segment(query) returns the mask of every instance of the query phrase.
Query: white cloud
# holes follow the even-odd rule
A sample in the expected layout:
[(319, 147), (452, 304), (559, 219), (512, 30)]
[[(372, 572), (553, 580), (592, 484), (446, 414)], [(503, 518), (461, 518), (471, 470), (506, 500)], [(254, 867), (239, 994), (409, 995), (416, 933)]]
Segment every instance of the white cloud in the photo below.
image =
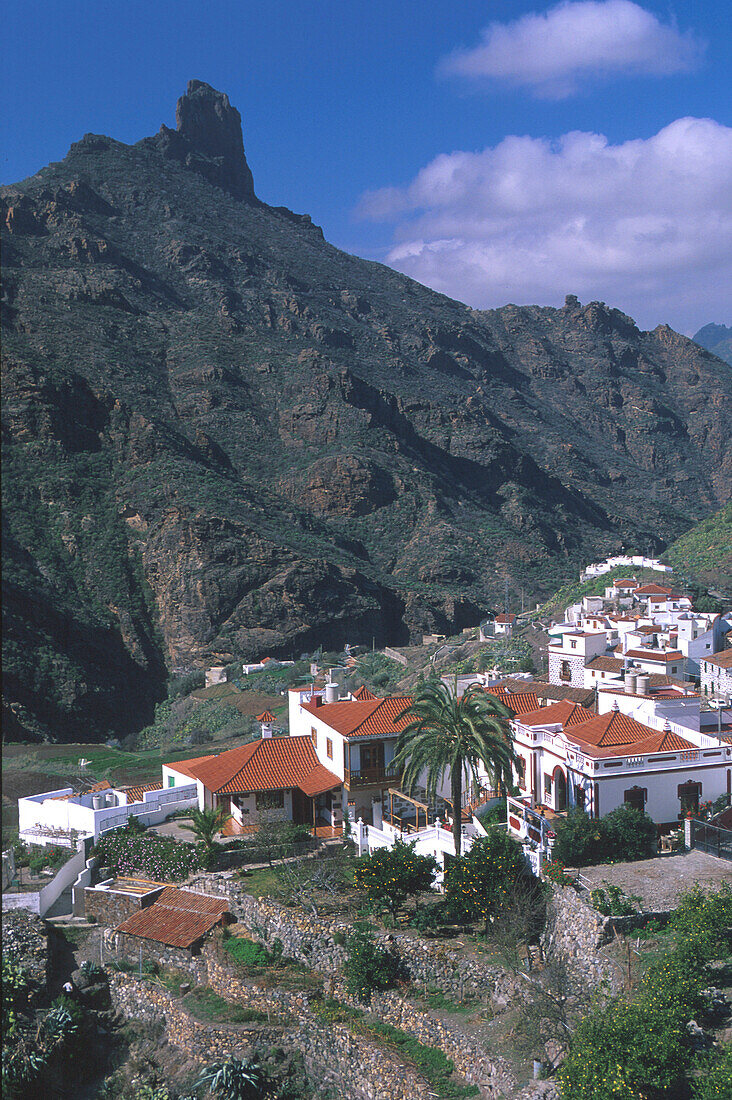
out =
[(569, 0), (541, 14), (531, 13), (511, 23), (493, 23), (482, 32), (482, 43), (475, 48), (457, 51), (442, 61), (438, 69), (442, 74), (457, 75), (479, 81), (497, 81), (531, 88), (537, 95), (548, 98), (563, 98), (575, 92), (583, 79), (616, 75), (666, 75), (693, 70), (704, 48), (691, 32), (681, 33), (674, 24), (663, 25), (655, 15), (629, 0)]
[(681, 118), (649, 138), (611, 145), (602, 134), (569, 132), (554, 143), (542, 138), (508, 136), (496, 146), (478, 153), (456, 152), (435, 158), (405, 189), (389, 188), (363, 196), (360, 216), (395, 223), (395, 243), (386, 262), (421, 282), (477, 308), (490, 308), (510, 302), (560, 304), (566, 293), (576, 293), (581, 299), (598, 298), (631, 312), (644, 326), (666, 321), (687, 332), (708, 320), (728, 317), (732, 269), (732, 130), (710, 119)]

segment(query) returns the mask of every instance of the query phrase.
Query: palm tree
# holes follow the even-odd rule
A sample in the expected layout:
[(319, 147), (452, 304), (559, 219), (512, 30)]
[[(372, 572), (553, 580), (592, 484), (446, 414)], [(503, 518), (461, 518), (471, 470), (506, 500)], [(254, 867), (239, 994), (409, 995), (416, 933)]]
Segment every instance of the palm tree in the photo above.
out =
[(469, 769), (477, 785), (478, 781), (477, 767), (480, 762), (484, 765), (494, 787), (509, 787), (512, 781), (514, 756), (511, 733), (508, 721), (512, 714), (497, 698), (490, 695), (478, 684), (472, 684), (460, 698), (453, 694), (441, 679), (432, 678), (416, 686), (412, 703), (398, 716), (397, 721), (405, 717), (413, 718), (398, 736), (393, 766), (401, 771), (404, 788), (410, 792), (424, 773), (428, 800), (432, 802), (446, 769), (450, 772), (453, 813), (453, 832), (456, 857), (461, 855), (461, 809), (464, 771)]
[(201, 810), (197, 808), (193, 809), (189, 816), (190, 824), (180, 824), (182, 829), (192, 832), (207, 854), (213, 851), (216, 847), (214, 838), (222, 829), (231, 816), (230, 812), (223, 806)]

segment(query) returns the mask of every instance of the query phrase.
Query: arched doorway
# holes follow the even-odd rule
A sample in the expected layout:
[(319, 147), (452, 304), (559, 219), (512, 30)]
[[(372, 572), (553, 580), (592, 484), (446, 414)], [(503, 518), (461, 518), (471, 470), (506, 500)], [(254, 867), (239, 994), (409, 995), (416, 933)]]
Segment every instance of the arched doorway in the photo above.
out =
[(557, 766), (554, 771), (553, 776), (554, 800), (554, 810), (558, 812), (562, 812), (566, 810), (567, 800), (567, 788), (566, 777), (561, 767)]

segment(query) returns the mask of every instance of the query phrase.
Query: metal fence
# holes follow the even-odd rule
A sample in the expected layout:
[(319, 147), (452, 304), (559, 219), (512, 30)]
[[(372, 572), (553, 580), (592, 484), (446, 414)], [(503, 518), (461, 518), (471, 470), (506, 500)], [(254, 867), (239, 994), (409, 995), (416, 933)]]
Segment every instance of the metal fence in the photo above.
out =
[(732, 831), (694, 820), (691, 824), (691, 847), (695, 848), (722, 859), (732, 862)]

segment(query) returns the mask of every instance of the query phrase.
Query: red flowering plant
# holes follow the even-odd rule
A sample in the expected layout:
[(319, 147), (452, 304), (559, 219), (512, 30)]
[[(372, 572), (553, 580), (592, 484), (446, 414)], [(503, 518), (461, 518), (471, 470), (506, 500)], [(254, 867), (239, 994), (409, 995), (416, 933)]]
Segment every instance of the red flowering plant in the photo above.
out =
[(564, 864), (558, 861), (552, 861), (547, 859), (543, 859), (542, 864), (542, 876), (550, 882), (563, 887), (571, 885), (575, 882), (575, 878), (567, 873)]

